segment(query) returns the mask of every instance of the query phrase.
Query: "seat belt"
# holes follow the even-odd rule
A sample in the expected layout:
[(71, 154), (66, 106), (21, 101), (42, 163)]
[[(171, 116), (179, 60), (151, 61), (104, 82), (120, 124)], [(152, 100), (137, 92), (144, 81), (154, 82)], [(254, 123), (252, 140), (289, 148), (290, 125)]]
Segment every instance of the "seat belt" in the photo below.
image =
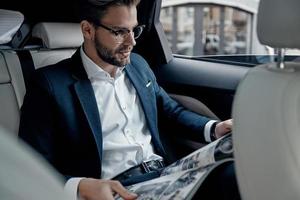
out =
[(28, 89), (29, 85), (30, 79), (35, 70), (34, 63), (31, 54), (29, 50), (19, 50), (18, 49), (17, 54), (19, 58), (22, 70), (25, 86), (26, 89)]

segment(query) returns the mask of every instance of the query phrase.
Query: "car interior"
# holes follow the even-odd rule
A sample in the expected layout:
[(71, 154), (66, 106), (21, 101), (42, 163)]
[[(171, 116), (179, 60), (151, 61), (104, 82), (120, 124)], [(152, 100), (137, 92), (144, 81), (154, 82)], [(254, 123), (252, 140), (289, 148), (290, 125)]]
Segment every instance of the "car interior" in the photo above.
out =
[[(299, 63), (280, 63), (278, 68), (276, 62), (255, 67), (229, 62), (216, 62), (209, 59), (202, 59), (173, 55), (159, 19), (162, 0), (142, 0), (138, 7), (138, 22), (146, 26), (145, 30), (138, 40), (134, 51), (145, 58), (154, 72), (160, 85), (177, 101), (194, 112), (216, 119), (224, 120), (233, 117), (235, 126), (233, 132), (236, 164), (239, 185), (243, 199), (299, 199), (300, 184), (296, 175), (299, 173), (299, 148), (297, 144), (299, 137), (299, 110), (297, 85), (299, 85)], [(34, 70), (70, 57), (81, 44), (83, 40), (78, 21), (76, 17), (77, 1), (66, 0), (62, 1), (53, 0), (46, 9), (43, 1), (28, 0), (28, 5), (35, 5), (34, 8), (21, 6), (16, 0), (12, 0), (0, 6), (0, 18), (9, 20), (15, 23), (8, 23), (4, 20), (0, 20), (0, 33), (11, 33), (0, 38), (0, 126), (17, 136), (20, 114), (20, 110), (30, 75)], [(299, 0), (261, 0), (258, 14), (258, 36), (263, 44), (276, 48), (300, 48), (299, 29), (299, 13), (296, 9), (300, 7)], [(163, 118), (163, 123), (159, 124), (160, 130), (168, 132), (170, 136), (165, 142), (172, 153), (175, 160), (180, 157), (203, 145), (180, 137), (180, 133), (185, 131), (183, 127), (173, 125), (163, 116), (158, 116)]]
[[(228, 64), (210, 62), (178, 57), (173, 55), (159, 19), (162, 0), (152, 1), (142, 0), (138, 7), (138, 20), (140, 24), (144, 24), (146, 27), (142, 35), (137, 41), (134, 52), (138, 53), (144, 57), (150, 65), (155, 74), (160, 85), (175, 99), (191, 110), (210, 117), (214, 119), (219, 119), (223, 120), (231, 117), (231, 108), (236, 87), (248, 70), (247, 67)], [(75, 12), (78, 6), (76, 1), (72, 2), (65, 1), (58, 7), (53, 8), (55, 13), (45, 10), (41, 12), (43, 5), (39, 2), (34, 2), (39, 9), (34, 13), (30, 8), (17, 7), (13, 2), (8, 2), (2, 7), (8, 10), (18, 11), (23, 15), (24, 19), (11, 41), (0, 46), (3, 63), (3, 81), (1, 80), (6, 89), (4, 90), (9, 90), (10, 96), (5, 95), (1, 98), (10, 98), (7, 105), (1, 104), (9, 111), (10, 115), (3, 114), (0, 121), (14, 133), (18, 131), (19, 112), (26, 89), (26, 81), (33, 70), (46, 65), (51, 64), (71, 56), (75, 49), (81, 45), (82, 38)], [(180, 157), (197, 148), (203, 145), (191, 141), (187, 141), (183, 138), (178, 138), (177, 133), (184, 131), (183, 127), (175, 127), (165, 118), (161, 115), (163, 123), (159, 124), (160, 130), (169, 133), (171, 137), (165, 142), (173, 144), (168, 146), (173, 146), (182, 145), (185, 147), (178, 151), (174, 147), (174, 159)], [(48, 6), (52, 7), (55, 2)]]

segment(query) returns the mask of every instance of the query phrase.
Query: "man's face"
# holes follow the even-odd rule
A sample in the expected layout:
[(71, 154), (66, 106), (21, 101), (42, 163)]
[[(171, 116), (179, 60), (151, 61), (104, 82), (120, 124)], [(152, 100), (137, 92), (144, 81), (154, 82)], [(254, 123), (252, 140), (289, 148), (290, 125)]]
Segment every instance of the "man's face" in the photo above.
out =
[(117, 35), (103, 27), (99, 26), (96, 27), (94, 45), (98, 56), (106, 63), (120, 67), (124, 66), (130, 62), (130, 54), (132, 50), (136, 43), (134, 38), (131, 32), (125, 31), (128, 30), (132, 31), (137, 25), (137, 14), (135, 6), (128, 7), (124, 6), (116, 6), (108, 9), (107, 14), (103, 18), (100, 23), (105, 26), (114, 31), (118, 31), (123, 30), (123, 33), (127, 33)]

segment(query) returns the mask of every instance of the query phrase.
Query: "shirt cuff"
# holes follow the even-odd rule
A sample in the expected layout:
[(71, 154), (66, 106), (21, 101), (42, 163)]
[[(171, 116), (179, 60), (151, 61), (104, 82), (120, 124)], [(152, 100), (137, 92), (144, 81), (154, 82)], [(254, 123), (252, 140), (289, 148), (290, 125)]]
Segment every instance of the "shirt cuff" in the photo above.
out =
[(211, 130), (212, 126), (215, 122), (219, 122), (216, 120), (211, 120), (207, 122), (204, 129), (204, 138), (206, 142), (212, 142), (211, 137)]
[(80, 199), (78, 195), (78, 188), (79, 182), (84, 178), (82, 177), (80, 178), (72, 178), (67, 181), (64, 187), (64, 191), (67, 193), (69, 193), (71, 198), (69, 199), (74, 200), (78, 200)]

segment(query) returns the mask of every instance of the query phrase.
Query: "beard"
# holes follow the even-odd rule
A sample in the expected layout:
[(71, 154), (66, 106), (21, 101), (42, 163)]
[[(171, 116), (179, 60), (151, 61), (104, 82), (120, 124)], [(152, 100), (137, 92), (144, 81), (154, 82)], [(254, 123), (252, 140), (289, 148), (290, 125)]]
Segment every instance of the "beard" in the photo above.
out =
[[(98, 39), (95, 39), (95, 42), (94, 42), (97, 54), (104, 62), (105, 60), (105, 62), (118, 67), (122, 67), (130, 63), (130, 59), (129, 57), (123, 58), (119, 58), (118, 59), (117, 54), (127, 50), (129, 49), (129, 47), (123, 45), (114, 50), (106, 48)], [(130, 49), (132, 49), (131, 47)]]

